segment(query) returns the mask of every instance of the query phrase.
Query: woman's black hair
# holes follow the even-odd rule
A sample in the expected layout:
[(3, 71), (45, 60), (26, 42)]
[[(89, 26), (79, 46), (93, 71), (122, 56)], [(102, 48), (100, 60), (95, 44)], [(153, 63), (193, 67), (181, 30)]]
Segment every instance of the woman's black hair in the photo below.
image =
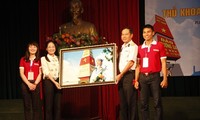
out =
[[(49, 43), (53, 43), (55, 46), (56, 50), (54, 54), (57, 56), (58, 56), (57, 45), (57, 43), (55, 41), (51, 40), (50, 40), (46, 42), (45, 48), (47, 48)], [(49, 62), (50, 62), (49, 58), (47, 56), (48, 52), (46, 50), (45, 59)]]
[(29, 46), (31, 46), (32, 45), (37, 47), (37, 50), (35, 56), (37, 57), (33, 60), (38, 61), (40, 59), (39, 46), (37, 42), (33, 41), (29, 42), (26, 49), (25, 56), (24, 57), (26, 62), (30, 61), (29, 58), (30, 57)]

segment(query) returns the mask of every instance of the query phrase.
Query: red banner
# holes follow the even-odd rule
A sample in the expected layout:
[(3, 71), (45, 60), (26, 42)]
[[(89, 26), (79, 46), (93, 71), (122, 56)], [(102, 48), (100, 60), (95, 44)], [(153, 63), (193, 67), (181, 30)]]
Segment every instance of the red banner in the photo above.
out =
[(162, 36), (158, 34), (157, 35), (157, 40), (163, 43), (165, 47), (167, 58), (169, 60), (176, 60), (180, 58), (180, 55), (178, 50), (174, 41), (169, 39), (166, 37)]

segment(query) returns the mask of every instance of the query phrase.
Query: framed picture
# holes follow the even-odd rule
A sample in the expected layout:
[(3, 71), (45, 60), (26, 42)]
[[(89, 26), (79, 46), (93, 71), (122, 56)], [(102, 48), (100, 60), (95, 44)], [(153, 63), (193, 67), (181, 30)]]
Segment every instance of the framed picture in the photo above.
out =
[(59, 81), (62, 88), (82, 87), (89, 86), (106, 85), (111, 84), (115, 84), (116, 68), (116, 52), (115, 54), (116, 48), (116, 44), (112, 43), (113, 44), (109, 44), (97, 45), (80, 47), (70, 48), (65, 48), (60, 50), (60, 81)]

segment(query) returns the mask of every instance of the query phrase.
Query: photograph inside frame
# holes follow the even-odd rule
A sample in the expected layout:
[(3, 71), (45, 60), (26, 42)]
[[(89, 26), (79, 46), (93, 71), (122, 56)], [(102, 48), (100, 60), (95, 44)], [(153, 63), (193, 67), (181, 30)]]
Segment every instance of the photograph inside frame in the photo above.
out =
[(113, 43), (109, 44), (97, 45), (80, 47), (70, 48), (65, 48), (60, 50), (60, 79), (59, 81), (62, 88), (82, 87), (91, 86), (104, 85), (115, 84), (116, 68), (116, 52), (115, 54), (116, 48), (116, 43)]

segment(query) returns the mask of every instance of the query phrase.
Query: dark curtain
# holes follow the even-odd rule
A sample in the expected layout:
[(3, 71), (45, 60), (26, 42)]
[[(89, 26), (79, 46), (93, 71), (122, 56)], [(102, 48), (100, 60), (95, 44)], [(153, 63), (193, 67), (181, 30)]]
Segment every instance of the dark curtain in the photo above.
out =
[(1, 5), (1, 43), (2, 43), (0, 48), (1, 50), (1, 69), (0, 74), (1, 78), (0, 83), (0, 99), (12, 99), (21, 98), (21, 80), (19, 76), (19, 59), (23, 56), (25, 52), (26, 44), (30, 41), (37, 41), (39, 44), (38, 23), (38, 1), (36, 0), (32, 0), (34, 1), (5, 1)]
[[(94, 23), (100, 36), (104, 36), (109, 43), (116, 43), (119, 47), (122, 44), (120, 36), (122, 28), (127, 27), (127, 26), (132, 27), (134, 31), (134, 35), (133, 39), (138, 45), (139, 41), (139, 28), (140, 24), (139, 15), (139, 0), (82, 0), (84, 8), (83, 19), (90, 22)], [(88, 117), (86, 116), (94, 117), (98, 116), (106, 120), (116, 120), (118, 116), (119, 101), (118, 96), (117, 85), (108, 85), (106, 86), (101, 86), (82, 88), (78, 88), (64, 89), (62, 98), (63, 114), (69, 117), (75, 117), (73, 116), (80, 117)], [(68, 11), (69, 9), (69, 0), (39, 0), (39, 30), (40, 46), (43, 50), (46, 37), (51, 35), (57, 32), (60, 25), (70, 20), (70, 16)]]

